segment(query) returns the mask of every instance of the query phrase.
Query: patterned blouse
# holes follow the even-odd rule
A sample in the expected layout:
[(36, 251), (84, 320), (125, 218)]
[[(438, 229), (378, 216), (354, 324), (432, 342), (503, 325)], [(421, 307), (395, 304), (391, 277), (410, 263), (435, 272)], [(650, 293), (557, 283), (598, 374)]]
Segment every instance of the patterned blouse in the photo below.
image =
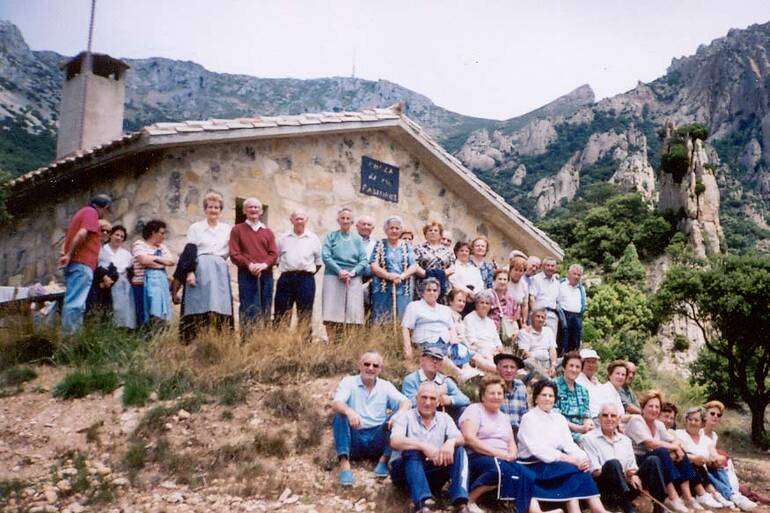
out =
[[(590, 418), (589, 403), (589, 395), (587, 389), (575, 382), (571, 391), (563, 376), (559, 376), (555, 381), (558, 399), (554, 407), (566, 418), (568, 422), (575, 424), (583, 424), (585, 419)], [(578, 441), (581, 433), (571, 432), (573, 439)]]
[(470, 257), (469, 262), (478, 268), (479, 268), (485, 288), (489, 289), (493, 288), (494, 277), (494, 273), (496, 269), (496, 265), (484, 259), (481, 263), (477, 263)]
[(455, 263), (455, 256), (449, 247), (441, 245), (437, 246), (433, 246), (426, 242), (414, 247), (415, 259), (418, 265), (424, 270), (441, 269), (445, 270)]

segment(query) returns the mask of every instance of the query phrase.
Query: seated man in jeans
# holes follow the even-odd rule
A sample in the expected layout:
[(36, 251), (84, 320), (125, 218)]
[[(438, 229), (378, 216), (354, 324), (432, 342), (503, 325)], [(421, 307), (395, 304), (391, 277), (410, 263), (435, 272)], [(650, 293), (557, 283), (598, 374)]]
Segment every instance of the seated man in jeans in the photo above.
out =
[(408, 488), (417, 513), (431, 513), (430, 507), (434, 504), (433, 495), (439, 492), (446, 482), (450, 481), (449, 496), (458, 513), (468, 513), (468, 494), (467, 489), (468, 463), (466, 454), (463, 448), (464, 438), (450, 416), (443, 412), (437, 412), (440, 394), (439, 387), (432, 381), (425, 381), (419, 385), (416, 397), (416, 408), (396, 415), (394, 419), (390, 442), (394, 452), (390, 463), (392, 480), (396, 486)]
[(332, 407), (336, 414), (333, 421), (333, 435), (340, 464), (339, 480), (341, 485), (348, 486), (354, 485), (355, 479), (350, 468), (350, 459), (380, 459), (374, 470), (375, 475), (379, 477), (388, 477), (387, 463), (391, 452), (388, 443), (388, 430), (393, 420), (388, 420), (388, 410), (407, 411), (411, 406), (411, 402), (388, 381), (378, 378), (383, 366), (383, 357), (376, 350), (363, 353), (359, 361), (360, 375), (344, 377), (335, 391)]

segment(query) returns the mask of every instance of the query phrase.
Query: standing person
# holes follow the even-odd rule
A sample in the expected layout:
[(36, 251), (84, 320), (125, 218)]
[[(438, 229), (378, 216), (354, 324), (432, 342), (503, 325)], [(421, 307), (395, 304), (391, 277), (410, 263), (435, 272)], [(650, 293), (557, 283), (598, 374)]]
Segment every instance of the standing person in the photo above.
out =
[(86, 318), (93, 316), (97, 318), (102, 318), (107, 315), (112, 311), (112, 305), (111, 288), (118, 278), (118, 274), (114, 265), (110, 267), (110, 263), (104, 255), (104, 246), (109, 243), (112, 226), (110, 222), (104, 219), (99, 219), (101, 244), (97, 266), (94, 271), (92, 283), (86, 302)]
[(480, 269), (470, 262), (471, 245), (466, 242), (459, 242), (455, 244), (454, 251), (456, 259), (454, 265), (454, 272), (449, 278), (452, 287), (462, 290), (466, 295), (467, 301), (466, 308), (463, 313), (464, 316), (473, 311), (473, 302), (475, 294), (485, 289)]
[(517, 345), (524, 352), (526, 365), (529, 371), (544, 378), (555, 376), (557, 361), (555, 333), (546, 325), (546, 313), (544, 309), (538, 309), (532, 312), (532, 325), (519, 331), (517, 338)]
[(243, 337), (247, 334), (254, 323), (264, 323), (270, 319), (272, 303), (273, 281), (272, 269), (279, 257), (274, 233), (261, 222), (263, 211), (262, 203), (256, 197), (248, 197), (243, 204), (243, 212), (246, 216), (245, 222), (236, 224), (231, 230), (229, 242), (230, 259), (238, 268), (239, 302), (240, 321)]
[(390, 437), (390, 445), (394, 450), (390, 462), (390, 475), (395, 486), (408, 488), (413, 502), (415, 513), (430, 513), (434, 493), (438, 493), (446, 482), (450, 481), (449, 494), (456, 513), (468, 513), (467, 478), (468, 466), (467, 457), (463, 447), (464, 439), (451, 417), (447, 413), (436, 411), (440, 403), (441, 392), (435, 382), (428, 381), (421, 383), (416, 391), (415, 408), (395, 416)]
[(370, 216), (366, 215), (362, 215), (358, 219), (355, 224), (356, 231), (363, 241), (367, 261), (367, 265), (360, 273), (362, 280), (363, 294), (363, 298), (365, 309), (365, 317), (370, 314), (371, 302), (371, 297), (370, 282), (373, 275), (370, 267), (369, 262), (376, 240), (371, 237), (374, 227), (375, 220)]
[(577, 264), (572, 264), (569, 268), (566, 279), (562, 279), (559, 284), (557, 303), (560, 324), (562, 325), (562, 337), (559, 349), (559, 355), (571, 351), (578, 351), (580, 347), (582, 336), (583, 315), (587, 306), (585, 289), (581, 281), (583, 273), (583, 267)]
[(298, 320), (303, 327), (305, 335), (309, 334), (316, 288), (314, 276), (322, 266), (321, 251), (321, 242), (316, 234), (307, 229), (308, 215), (304, 210), (296, 210), (290, 214), (290, 219), (293, 229), (280, 237), (278, 241), (278, 249), (279, 253), (278, 266), (280, 274), (276, 287), (274, 311), (276, 322), (286, 322), (290, 320), (292, 307), (296, 304)]
[(69, 335), (81, 328), (85, 309), (86, 301), (93, 279), (93, 272), (97, 265), (101, 246), (100, 242), (101, 238), (99, 219), (105, 217), (109, 212), (112, 201), (110, 197), (102, 193), (91, 198), (89, 204), (76, 212), (69, 224), (58, 262), (58, 266), (64, 269), (65, 289), (66, 288), (62, 313), (62, 333)]
[(543, 270), (532, 278), (530, 282), (530, 312), (540, 309), (546, 310), (546, 325), (557, 335), (559, 327), (557, 309), (557, 302), (560, 280), (558, 274), (556, 274), (556, 260), (552, 258), (548, 257), (543, 259), (542, 266)]
[(502, 352), (495, 355), (493, 360), (496, 366), (498, 374), (505, 383), (503, 400), (500, 410), (508, 416), (515, 437), (517, 435), (521, 419), (528, 410), (527, 389), (523, 382), (517, 378), (518, 371), (524, 367), (524, 362), (519, 357), (507, 352)]
[(425, 347), (419, 362), (420, 368), (404, 377), (401, 392), (412, 402), (412, 406), (416, 405), (416, 398), (419, 386), (426, 381), (433, 382), (438, 388), (438, 405), (454, 419), (458, 419), (466, 406), (470, 403), (470, 399), (460, 390), (455, 382), (439, 371), (445, 355), (438, 347)]
[(187, 243), (196, 247), (196, 256), (194, 268), (186, 271), (180, 322), (181, 337), (185, 341), (193, 340), (201, 328), (208, 325), (219, 327), (232, 326), (232, 298), (230, 278), (227, 262), (232, 226), (220, 220), (224, 204), (222, 194), (210, 192), (203, 197), (203, 208), (206, 219), (192, 224), (187, 231)]
[(485, 289), (489, 289), (493, 288), (494, 273), (496, 269), (495, 263), (486, 260), (489, 248), (489, 242), (487, 238), (483, 236), (478, 236), (471, 243), (471, 249), (470, 262), (479, 269)]
[(526, 271), (523, 278), (528, 286), (531, 287), (532, 283), (532, 279), (541, 271), (542, 263), (541, 259), (536, 256), (529, 256), (527, 259), (527, 266)]
[(529, 287), (526, 279), (524, 278), (527, 266), (525, 257), (516, 254), (511, 260), (509, 271), (508, 293), (518, 305), (518, 318), (516, 319), (521, 329), (528, 323), (529, 317)]
[(416, 272), (418, 285), (419, 288), (426, 277), (433, 277), (438, 279), (441, 285), (441, 294), (439, 300), (443, 305), (450, 290), (449, 278), (454, 271), (453, 265), (455, 261), (455, 256), (451, 249), (442, 243), (444, 229), (441, 223), (434, 221), (428, 223), (423, 227), (422, 231), (426, 240), (423, 244), (414, 247), (416, 263), (419, 267)]
[(351, 486), (356, 482), (349, 464), (351, 459), (378, 459), (374, 472), (376, 477), (387, 477), (389, 472), (387, 466), (391, 451), (388, 442), (387, 430), (391, 427), (394, 418), (388, 419), (388, 410), (402, 412), (408, 411), (411, 407), (411, 402), (388, 381), (378, 377), (382, 371), (384, 362), (382, 357), (377, 351), (369, 351), (362, 354), (359, 361), (359, 374), (344, 377), (335, 391), (332, 407), (335, 414), (332, 426), (335, 446), (340, 465), (339, 482), (344, 486)]
[(135, 262), (142, 267), (143, 281), (142, 293), (143, 313), (142, 325), (148, 325), (152, 329), (161, 327), (170, 322), (173, 316), (172, 300), (169, 281), (166, 268), (174, 266), (175, 262), (171, 253), (164, 243), (166, 236), (166, 223), (160, 220), (149, 220), (142, 229), (142, 239), (135, 241), (132, 247), (132, 254)]
[(127, 232), (125, 227), (121, 225), (115, 225), (110, 232), (109, 243), (103, 246), (99, 258), (105, 264), (114, 266), (118, 274), (118, 279), (112, 286), (110, 290), (112, 301), (112, 322), (117, 326), (136, 330), (137, 322), (134, 299), (132, 288), (127, 276), (127, 271), (132, 265), (133, 258), (130, 252), (122, 246), (127, 237)]
[(356, 233), (352, 232), (353, 214), (349, 208), (343, 208), (338, 212), (337, 219), (339, 230), (329, 232), (324, 241), (321, 254), (325, 267), (324, 273), (322, 305), (324, 323), (331, 341), (337, 340), (344, 326), (348, 324), (362, 325), (364, 321), (364, 297), (361, 274), (369, 267), (366, 248), (361, 237)]
[(594, 429), (594, 424), (590, 414), (590, 403), (588, 391), (576, 381), (581, 371), (582, 361), (578, 352), (572, 351), (564, 355), (562, 363), (564, 370), (563, 376), (559, 376), (555, 381), (557, 388), (557, 400), (555, 406), (566, 420), (574, 441), (579, 442), (582, 436)]
[[(656, 457), (647, 458), (641, 466), (637, 465), (631, 439), (617, 431), (621, 414), (613, 404), (604, 404), (600, 412), (600, 428), (587, 433), (582, 440), (583, 448), (587, 454), (590, 462), (590, 470), (599, 488), (603, 504), (614, 511), (618, 508), (624, 513), (637, 513), (632, 501), (645, 488), (657, 501), (662, 502), (666, 497), (665, 484), (660, 460)], [(654, 502), (653, 513), (662, 513), (662, 508)]]
[(411, 246), (399, 240), (403, 223), (401, 218), (397, 216), (390, 216), (385, 221), (383, 227), (387, 237), (375, 242), (369, 261), (373, 278), (370, 286), (372, 310), (372, 323), (379, 323), (392, 322), (394, 309), (398, 320), (402, 319), (404, 312), (412, 297), (409, 278), (416, 272), (417, 268)]
[(448, 248), (452, 249), (452, 245), (453, 241), (451, 237), (445, 235), (441, 235), (441, 244)]
[(627, 371), (626, 380), (623, 386), (618, 390), (622, 403), (624, 409), (627, 414), (641, 414), (641, 410), (638, 399), (636, 395), (631, 388), (633, 382), (637, 371), (637, 367), (633, 362), (627, 361), (626, 366)]
[(488, 289), (494, 293), (496, 299), (493, 303), (489, 315), (493, 320), (500, 333), (501, 339), (504, 344), (510, 344), (517, 334), (519, 330), (518, 320), (520, 316), (519, 308), (519, 304), (509, 292), (508, 288), (509, 274), (506, 269), (496, 269), (494, 273), (493, 289)]

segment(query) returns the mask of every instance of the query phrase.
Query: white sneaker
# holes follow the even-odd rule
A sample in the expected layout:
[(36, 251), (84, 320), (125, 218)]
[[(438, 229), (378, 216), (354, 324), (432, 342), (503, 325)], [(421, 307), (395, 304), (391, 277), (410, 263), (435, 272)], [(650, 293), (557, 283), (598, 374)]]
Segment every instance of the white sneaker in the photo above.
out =
[(723, 506), (718, 502), (708, 493), (704, 493), (704, 494), (697, 497), (696, 500), (699, 504), (707, 508), (719, 509)]
[(737, 507), (744, 511), (750, 511), (754, 510), (757, 506), (757, 504), (746, 497), (739, 493), (735, 493), (730, 499)]
[(474, 502), (468, 501), (467, 506), (468, 510), (472, 513), (485, 513), (485, 511)]
[(734, 508), (735, 504), (727, 499), (718, 492), (715, 492), (713, 495), (714, 499), (718, 502), (725, 508)]
[(672, 501), (670, 498), (666, 498), (664, 502), (667, 507), (677, 513), (689, 513), (688, 509), (681, 498), (678, 498)]
[(461, 369), (459, 378), (461, 382), (465, 382), (478, 376), (483, 376), (484, 373), (475, 368), (471, 367), (466, 367)]

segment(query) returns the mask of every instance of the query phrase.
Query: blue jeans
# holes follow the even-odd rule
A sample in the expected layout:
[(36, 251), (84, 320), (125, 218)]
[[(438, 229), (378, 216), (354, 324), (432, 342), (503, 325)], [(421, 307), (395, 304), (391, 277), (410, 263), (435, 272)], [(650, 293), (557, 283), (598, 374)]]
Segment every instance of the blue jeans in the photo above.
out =
[(637, 462), (641, 468), (646, 459), (654, 455), (660, 460), (660, 464), (663, 472), (664, 481), (667, 486), (670, 483), (679, 484), (686, 481), (692, 484), (696, 484), (700, 483), (696, 472), (686, 455), (680, 462), (674, 462), (670, 455), (669, 450), (661, 447), (648, 452), (642, 456), (637, 456)]
[(138, 328), (144, 325), (144, 286), (141, 284), (133, 284), (131, 285), (133, 296), (135, 309), (136, 319), (136, 324)]
[(242, 328), (248, 324), (270, 320), (272, 303), (273, 285), (273, 278), (271, 270), (265, 270), (257, 277), (251, 274), (247, 269), (238, 267), (238, 274), (239, 296), (240, 305), (239, 309), (240, 315), (240, 321)]
[(93, 279), (93, 270), (88, 266), (81, 263), (75, 262), (67, 265), (64, 271), (65, 286), (66, 288), (62, 310), (62, 332), (70, 335), (82, 327), (86, 304), (87, 299)]
[(439, 467), (427, 460), (421, 451), (412, 450), (404, 451), (401, 456), (392, 463), (390, 471), (392, 480), (395, 486), (408, 488), (410, 495), (415, 506), (419, 508), (424, 500), (433, 497), (434, 492), (439, 492), (447, 481), (450, 481), (449, 494), (452, 504), (467, 501), (468, 460), (465, 451), (462, 447), (456, 447), (454, 451), (454, 459), (452, 465)]
[(284, 272), (279, 277), (276, 285), (275, 300), (275, 317), (277, 322), (285, 315), (291, 313), (292, 306), (296, 303), (298, 316), (307, 318), (309, 320), (312, 315), (316, 287), (313, 273), (307, 272)]
[(564, 319), (565, 323), (562, 327), (561, 354), (564, 354), (570, 351), (576, 351), (580, 349), (582, 334), (582, 314), (564, 311)]
[(730, 485), (727, 468), (708, 468), (708, 477), (709, 481), (720, 494), (725, 498), (729, 500), (731, 496), (735, 493)]
[(389, 445), (389, 436), (386, 423), (375, 427), (360, 429), (351, 429), (347, 416), (338, 413), (334, 416), (332, 427), (336, 452), (339, 457), (344, 456), (351, 460), (358, 459), (377, 459), (383, 456), (390, 456), (392, 451)]

